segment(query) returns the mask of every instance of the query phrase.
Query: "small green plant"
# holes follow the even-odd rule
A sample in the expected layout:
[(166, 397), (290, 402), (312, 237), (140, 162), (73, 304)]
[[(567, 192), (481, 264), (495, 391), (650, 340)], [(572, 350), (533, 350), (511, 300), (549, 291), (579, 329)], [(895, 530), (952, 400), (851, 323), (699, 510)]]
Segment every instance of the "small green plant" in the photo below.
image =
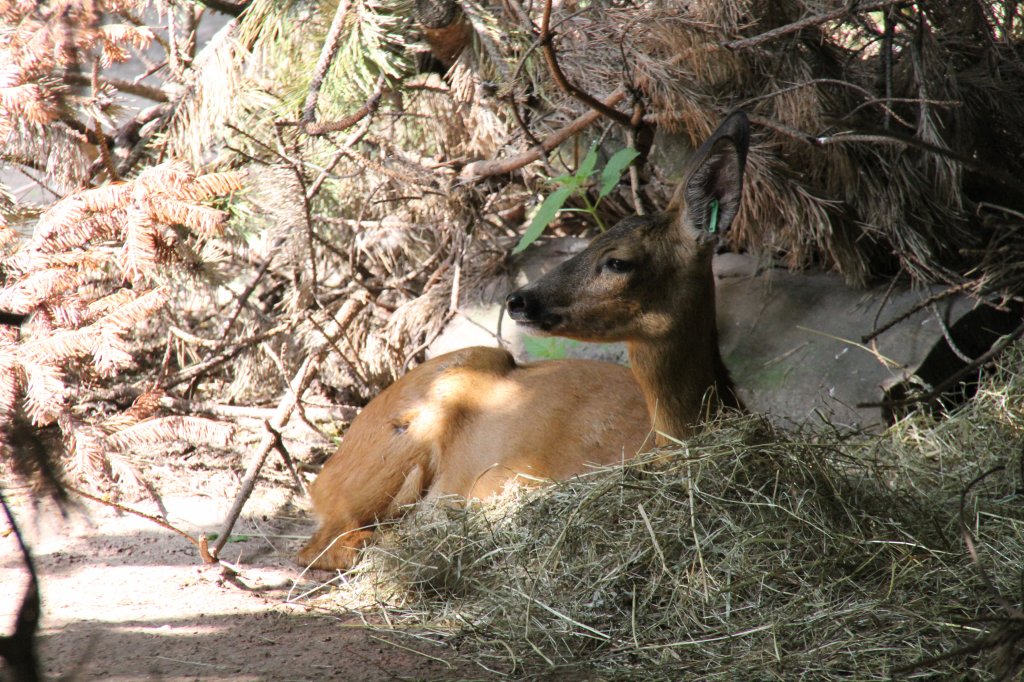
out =
[(584, 212), (592, 216), (601, 231), (606, 229), (597, 212), (600, 203), (617, 185), (624, 171), (639, 154), (634, 148), (621, 149), (613, 155), (600, 173), (600, 184), (597, 197), (592, 204), (586, 190), (591, 177), (594, 174), (597, 160), (597, 147), (595, 144), (590, 150), (579, 166), (575, 174), (564, 174), (550, 181), (558, 187), (543, 202), (520, 241), (513, 250), (513, 254), (519, 253), (539, 238), (545, 229), (564, 207), (566, 202), (574, 193), (578, 193), (584, 204), (584, 208), (572, 209), (563, 209)]
[(524, 348), (530, 357), (544, 360), (561, 359), (568, 357), (570, 348), (581, 346), (580, 342), (558, 337), (544, 337), (524, 336), (522, 340)]

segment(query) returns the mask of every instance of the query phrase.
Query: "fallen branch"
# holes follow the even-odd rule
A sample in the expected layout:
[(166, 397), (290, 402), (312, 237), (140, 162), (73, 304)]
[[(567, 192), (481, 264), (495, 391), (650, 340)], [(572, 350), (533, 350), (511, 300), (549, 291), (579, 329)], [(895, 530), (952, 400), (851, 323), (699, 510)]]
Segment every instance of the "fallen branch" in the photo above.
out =
[[(224, 522), (212, 552), (214, 556), (218, 556), (227, 542), (244, 506), (254, 489), (257, 478), (270, 453), (276, 449), (277, 439), (275, 434), (280, 432), (288, 421), (306, 389), (316, 374), (320, 364), (332, 347), (327, 343), (323, 348), (306, 358), (291, 381), (288, 392), (277, 408), (274, 416), (267, 424), (267, 432), (261, 439), (255, 453), (246, 468), (240, 487), (233, 504)], [(368, 302), (368, 296), (364, 295), (351, 297), (342, 307), (335, 335), (342, 334)]]
[[(543, 140), (540, 145), (515, 156), (499, 159), (478, 161), (465, 165), (458, 176), (462, 182), (476, 182), (491, 176), (508, 174), (544, 157), (566, 140), (585, 129), (600, 117), (602, 113), (592, 110), (577, 118), (564, 127), (553, 133)], [(619, 88), (604, 100), (604, 104), (611, 107), (625, 99), (625, 92)]]

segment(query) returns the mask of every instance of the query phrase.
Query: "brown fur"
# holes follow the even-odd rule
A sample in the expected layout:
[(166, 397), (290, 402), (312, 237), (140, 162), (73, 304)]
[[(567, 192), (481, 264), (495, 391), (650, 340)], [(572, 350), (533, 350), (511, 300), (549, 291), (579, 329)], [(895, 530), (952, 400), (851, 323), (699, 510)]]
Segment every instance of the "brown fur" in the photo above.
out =
[[(704, 405), (741, 408), (718, 349), (711, 261), (717, 232), (727, 229), (738, 209), (747, 141), (746, 116), (732, 115), (694, 157), (668, 213), (627, 219), (594, 240), (589, 247), (533, 284), (510, 295), (506, 301), (512, 318), (541, 332), (592, 341), (626, 341), (633, 369), (596, 361), (560, 360), (520, 365), (504, 350), (478, 347), (461, 350), (427, 361), (380, 394), (357, 418), (336, 453), (325, 464), (310, 493), (322, 525), (298, 556), (299, 563), (319, 568), (346, 568), (352, 564), (360, 547), (372, 537), (374, 526), (420, 499), (452, 495), (464, 498), (484, 498), (500, 492), (508, 482), (565, 479), (595, 466), (618, 462), (637, 455), (650, 432), (651, 414), (660, 441), (688, 436), (702, 417)], [(708, 230), (712, 214), (718, 217), (715, 229)]]
[(425, 497), (485, 498), (500, 492), (509, 481), (564, 479), (593, 467), (635, 457), (650, 430), (642, 394), (628, 369), (611, 363), (565, 359), (517, 366), (509, 352), (475, 346), (428, 360), (381, 393), (356, 419), (336, 453), (328, 460), (310, 492), (322, 525), (299, 555), (298, 562), (318, 568), (344, 568), (351, 565), (359, 548), (369, 540), (377, 523), (395, 516), (401, 508)]

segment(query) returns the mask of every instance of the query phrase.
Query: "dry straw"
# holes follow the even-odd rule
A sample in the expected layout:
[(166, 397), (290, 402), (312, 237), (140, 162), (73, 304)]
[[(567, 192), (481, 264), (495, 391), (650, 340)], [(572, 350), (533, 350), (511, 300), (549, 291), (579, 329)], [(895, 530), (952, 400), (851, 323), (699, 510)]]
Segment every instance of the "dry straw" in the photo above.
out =
[(444, 639), (486, 670), (518, 677), (554, 671), (603, 679), (890, 679), (894, 676), (1013, 678), (1024, 663), (1024, 620), (1020, 609), (1024, 560), (1024, 507), (1021, 503), (1024, 431), (1024, 379), (1005, 371), (972, 405), (941, 423), (914, 417), (880, 435), (777, 431), (757, 416), (721, 421), (686, 443), (546, 489), (511, 492), (499, 501), (466, 509), (450, 506), (420, 512), (390, 530), (382, 543), (370, 550), (345, 587), (325, 598), (336, 607), (363, 609), (381, 628)]

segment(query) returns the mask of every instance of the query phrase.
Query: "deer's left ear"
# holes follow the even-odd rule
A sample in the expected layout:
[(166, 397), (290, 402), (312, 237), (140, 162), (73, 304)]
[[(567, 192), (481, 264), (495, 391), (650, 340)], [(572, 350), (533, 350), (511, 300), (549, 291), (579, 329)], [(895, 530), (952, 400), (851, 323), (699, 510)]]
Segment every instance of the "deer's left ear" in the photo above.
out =
[(679, 216), (683, 223), (705, 238), (726, 232), (729, 228), (739, 209), (742, 192), (743, 175), (749, 143), (749, 124), (745, 112), (737, 111), (730, 115), (701, 147), (696, 151), (688, 164), (688, 169), (672, 203), (677, 210), (685, 206), (685, 215)]

